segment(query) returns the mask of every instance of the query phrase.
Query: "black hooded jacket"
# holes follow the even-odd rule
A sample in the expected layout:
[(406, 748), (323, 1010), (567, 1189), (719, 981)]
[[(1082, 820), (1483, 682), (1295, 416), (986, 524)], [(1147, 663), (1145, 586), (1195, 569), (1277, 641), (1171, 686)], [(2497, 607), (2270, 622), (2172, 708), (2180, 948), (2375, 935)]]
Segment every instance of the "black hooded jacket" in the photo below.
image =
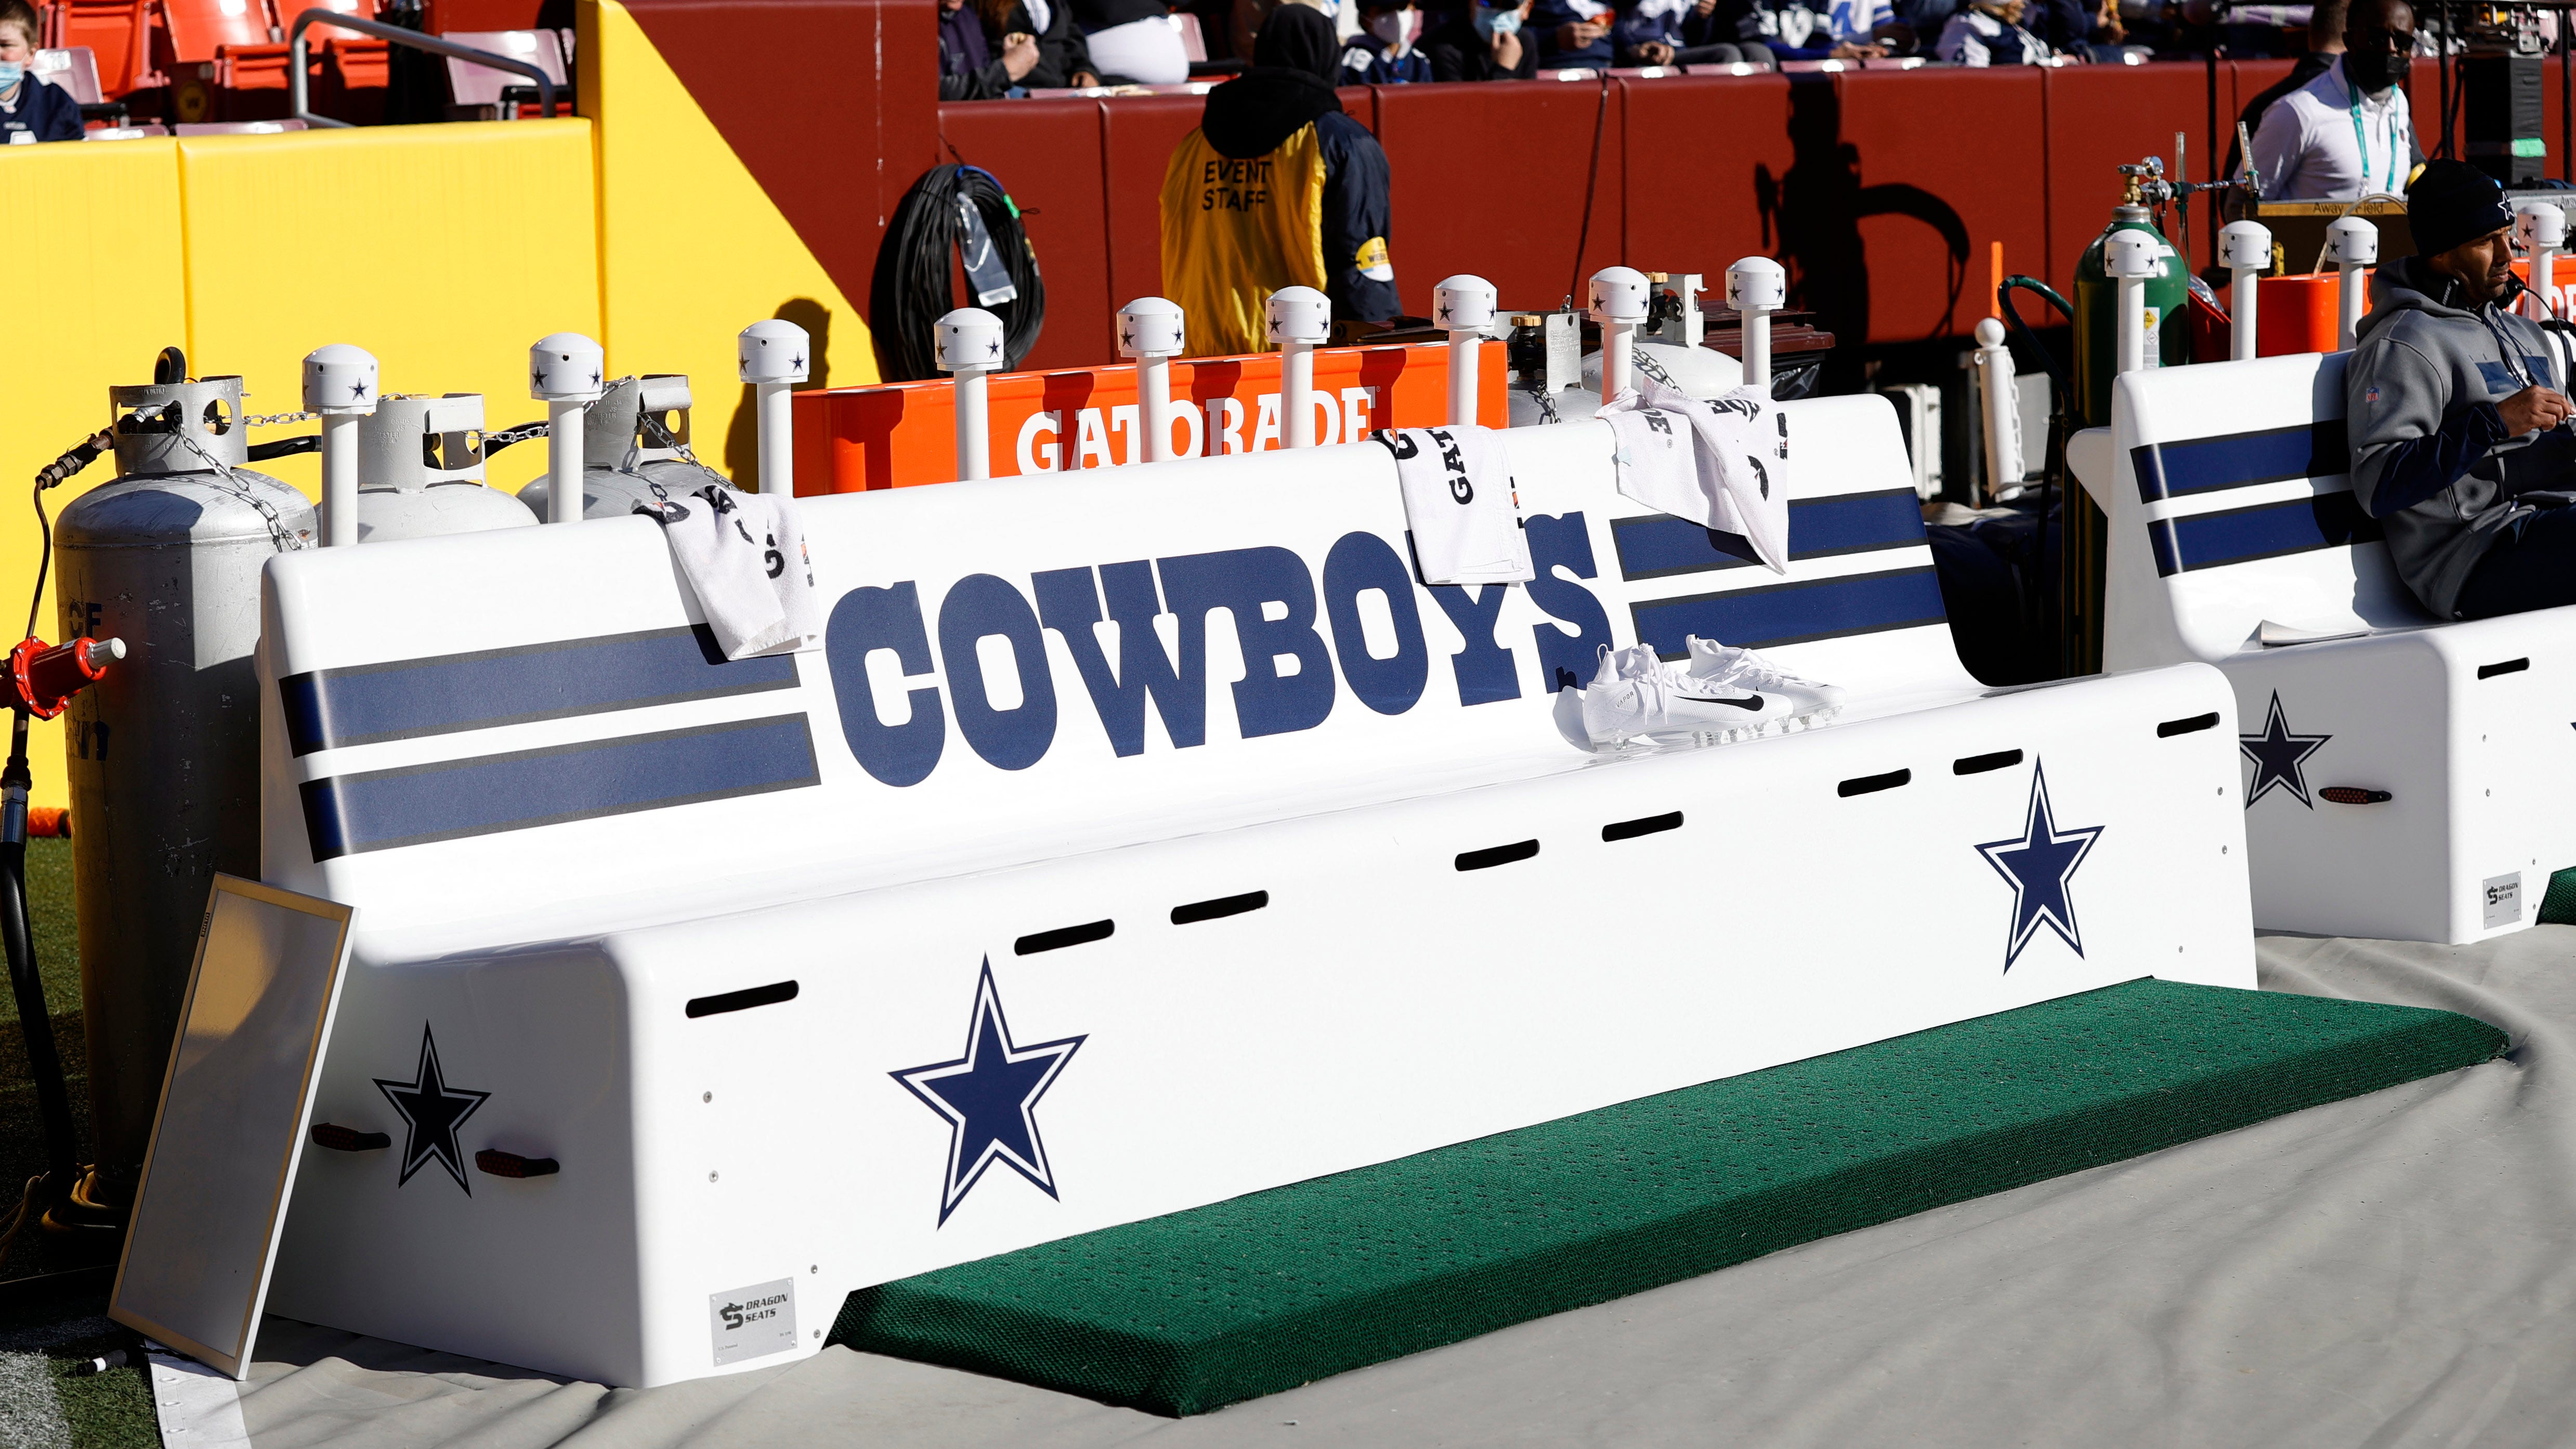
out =
[(1341, 68), (1341, 43), (1332, 21), (1310, 6), (1287, 3), (1270, 14), (1256, 39), (1253, 67), (1208, 92), (1200, 131), (1212, 149), (1238, 161), (1268, 155), (1309, 123), (1315, 127), (1326, 174), (1321, 223), (1328, 292), (1336, 318), (1384, 321), (1401, 314), (1390, 266), (1375, 268), (1390, 275), (1377, 279), (1362, 272), (1359, 254), (1374, 240), (1383, 252), (1390, 228), (1390, 172), (1383, 150), (1367, 128), (1344, 113), (1333, 84)]

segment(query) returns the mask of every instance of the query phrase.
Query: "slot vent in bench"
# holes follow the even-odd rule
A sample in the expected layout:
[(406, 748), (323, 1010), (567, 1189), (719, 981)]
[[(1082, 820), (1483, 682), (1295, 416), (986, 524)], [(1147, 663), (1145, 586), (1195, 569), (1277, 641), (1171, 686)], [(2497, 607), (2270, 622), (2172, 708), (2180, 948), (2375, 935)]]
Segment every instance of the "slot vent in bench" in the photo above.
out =
[(2531, 665), (2528, 657), (2524, 657), (2480, 666), (2477, 671), (2477, 677), (2481, 680), (2507, 674), (2527, 671)]
[(692, 999), (686, 1004), (685, 1013), (691, 1019), (746, 1010), (795, 1000), (799, 993), (799, 983), (793, 979), (750, 988)]
[(1114, 921), (1106, 919), (1020, 936), (1015, 943), (1015, 954), (1024, 956), (1065, 948), (1109, 938), (1114, 932)]
[(1845, 798), (1897, 788), (1909, 784), (1911, 777), (1910, 768), (1903, 768), (1881, 774), (1844, 779), (1837, 786), (1838, 795)]
[(1680, 828), (1685, 820), (1681, 811), (1607, 824), (1602, 828), (1601, 837), (1605, 843), (1622, 841)]
[(2216, 726), (2220, 717), (2215, 711), (2196, 716), (2160, 722), (2155, 729), (2158, 738), (2168, 738), (2206, 730)]
[(1170, 914), (1171, 924), (1184, 925), (1224, 918), (1264, 908), (1270, 902), (1266, 889), (1246, 893), (1196, 902), (1175, 907)]
[(2022, 763), (2024, 752), (2017, 748), (1954, 759), (1952, 767), (1955, 775), (1964, 776), (2007, 768)]
[(1455, 858), (1455, 869), (1462, 872), (1490, 868), (1535, 857), (1539, 852), (1539, 841), (1532, 839), (1505, 845), (1460, 853)]

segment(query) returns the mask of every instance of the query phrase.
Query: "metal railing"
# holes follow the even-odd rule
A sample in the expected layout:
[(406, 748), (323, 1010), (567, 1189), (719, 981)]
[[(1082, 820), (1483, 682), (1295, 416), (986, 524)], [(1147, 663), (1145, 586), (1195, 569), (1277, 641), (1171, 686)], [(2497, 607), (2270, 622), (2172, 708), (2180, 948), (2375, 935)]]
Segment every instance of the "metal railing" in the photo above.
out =
[(305, 9), (295, 21), (291, 34), (289, 79), (291, 114), (311, 127), (350, 128), (352, 123), (317, 115), (309, 109), (306, 30), (314, 24), (330, 25), (439, 55), (528, 76), (534, 81), (545, 117), (556, 116), (555, 82), (536, 64), (457, 44), (417, 31), (316, 7)]

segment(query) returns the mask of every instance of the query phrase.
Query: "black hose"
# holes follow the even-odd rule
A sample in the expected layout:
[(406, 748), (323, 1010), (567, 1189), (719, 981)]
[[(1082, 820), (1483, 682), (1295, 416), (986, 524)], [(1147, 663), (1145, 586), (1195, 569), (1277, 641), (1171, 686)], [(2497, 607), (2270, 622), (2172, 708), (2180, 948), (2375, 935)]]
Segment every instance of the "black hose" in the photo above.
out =
[(260, 462), (286, 456), (320, 451), (320, 435), (308, 434), (292, 436), (268, 442), (250, 445), (247, 450), (247, 461)]
[(1018, 208), (991, 173), (974, 166), (944, 165), (933, 167), (902, 197), (881, 250), (872, 289), (871, 320), (882, 373), (888, 382), (936, 378), (933, 323), (959, 305), (951, 288), (962, 228), (958, 209), (961, 197), (978, 212), (1017, 296), (989, 308), (1004, 322), (1007, 366), (1016, 370), (1038, 340), (1044, 319), (1045, 293), (1035, 254), (1022, 225)]

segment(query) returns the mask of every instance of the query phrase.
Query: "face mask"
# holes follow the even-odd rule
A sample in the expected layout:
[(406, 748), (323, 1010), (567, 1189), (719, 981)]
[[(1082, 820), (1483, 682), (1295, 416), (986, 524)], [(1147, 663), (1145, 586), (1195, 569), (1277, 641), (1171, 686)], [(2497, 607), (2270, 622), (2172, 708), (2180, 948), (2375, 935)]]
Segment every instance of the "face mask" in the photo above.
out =
[(1473, 23), (1480, 36), (1489, 40), (1496, 36), (1507, 36), (1517, 34), (1521, 28), (1522, 17), (1517, 9), (1494, 10), (1478, 7), (1473, 14)]
[(20, 64), (9, 62), (0, 62), (0, 90), (6, 90), (19, 84), (25, 72)]
[(2347, 52), (2344, 58), (2345, 74), (2352, 85), (2364, 93), (2375, 94), (2397, 84), (2407, 76), (2411, 68), (2412, 55), (2398, 55), (2379, 50), (2366, 52)]
[(1377, 38), (1390, 45), (1401, 44), (1407, 33), (1412, 13), (1409, 9), (1377, 13), (1369, 18), (1368, 27)]

